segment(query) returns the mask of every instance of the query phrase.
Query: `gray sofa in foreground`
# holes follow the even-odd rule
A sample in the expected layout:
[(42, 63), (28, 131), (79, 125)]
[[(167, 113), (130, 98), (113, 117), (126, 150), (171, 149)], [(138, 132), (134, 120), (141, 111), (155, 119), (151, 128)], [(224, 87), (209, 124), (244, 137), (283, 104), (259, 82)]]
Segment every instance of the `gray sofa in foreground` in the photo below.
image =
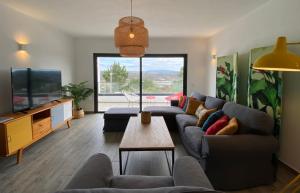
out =
[(127, 193), (131, 192), (150, 193), (163, 193), (190, 192), (209, 193), (216, 192), (207, 178), (198, 162), (194, 158), (186, 156), (177, 159), (175, 163), (173, 176), (143, 176), (131, 175), (113, 176), (112, 164), (109, 158), (103, 154), (96, 154), (88, 160), (72, 179), (64, 190), (56, 193)]
[(167, 123), (171, 130), (178, 129), (183, 144), (188, 154), (192, 156), (198, 160), (205, 171), (212, 184), (216, 189), (227, 190), (236, 190), (261, 185), (270, 184), (275, 181), (276, 171), (276, 157), (275, 155), (278, 150), (278, 142), (273, 135), (274, 121), (270, 116), (263, 112), (234, 103), (225, 101), (214, 97), (206, 96), (193, 91), (192, 96), (197, 99), (205, 102), (206, 108), (213, 108), (222, 109), (227, 116), (237, 118), (239, 123), (239, 130), (237, 134), (233, 135), (205, 135), (201, 128), (196, 127), (197, 118), (193, 115), (187, 115), (178, 107), (148, 107), (144, 109), (151, 112), (153, 116), (162, 116), (167, 117), (166, 121), (175, 121), (175, 123)]

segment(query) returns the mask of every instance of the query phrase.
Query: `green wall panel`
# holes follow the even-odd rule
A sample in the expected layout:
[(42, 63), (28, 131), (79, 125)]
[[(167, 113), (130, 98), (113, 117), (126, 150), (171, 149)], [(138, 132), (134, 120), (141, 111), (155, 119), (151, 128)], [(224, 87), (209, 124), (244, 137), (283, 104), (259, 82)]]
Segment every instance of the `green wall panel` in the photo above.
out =
[(250, 50), (249, 68), (248, 91), (247, 103), (249, 107), (253, 108), (258, 109), (267, 113), (274, 118), (275, 122), (274, 135), (278, 137), (281, 125), (282, 93), (282, 73), (273, 71), (265, 71), (252, 69), (253, 63), (260, 57), (272, 51), (272, 47), (262, 47)]
[(235, 54), (227, 56), (218, 57), (217, 60), (216, 84), (216, 97), (219, 98), (229, 101), (237, 102), (237, 95), (238, 91), (237, 86), (238, 79), (237, 64), (237, 59), (238, 55), (236, 52)]

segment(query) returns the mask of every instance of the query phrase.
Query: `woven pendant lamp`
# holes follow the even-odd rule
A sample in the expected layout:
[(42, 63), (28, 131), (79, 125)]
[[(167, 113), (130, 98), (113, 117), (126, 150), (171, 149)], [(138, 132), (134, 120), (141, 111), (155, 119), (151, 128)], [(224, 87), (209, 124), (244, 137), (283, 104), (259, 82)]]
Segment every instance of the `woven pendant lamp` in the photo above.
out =
[(132, 16), (132, 0), (131, 1), (131, 16), (124, 17), (119, 20), (119, 26), (115, 28), (114, 35), (115, 45), (118, 49), (119, 47), (120, 54), (121, 56), (132, 57), (140, 57), (144, 55), (145, 54), (145, 50), (148, 46), (148, 31), (144, 26), (144, 21), (140, 18)]

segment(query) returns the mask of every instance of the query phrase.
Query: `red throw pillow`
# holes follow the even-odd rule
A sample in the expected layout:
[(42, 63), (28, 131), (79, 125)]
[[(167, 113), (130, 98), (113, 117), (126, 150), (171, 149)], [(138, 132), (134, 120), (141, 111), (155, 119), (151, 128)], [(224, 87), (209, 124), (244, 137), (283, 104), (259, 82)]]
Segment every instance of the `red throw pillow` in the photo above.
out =
[(208, 135), (214, 135), (219, 131), (222, 129), (228, 124), (229, 118), (227, 115), (224, 115), (213, 124), (208, 128), (205, 134)]
[(183, 97), (181, 103), (179, 105), (180, 108), (183, 108), (185, 104), (187, 97), (188, 96), (183, 95), (185, 96), (181, 96)]

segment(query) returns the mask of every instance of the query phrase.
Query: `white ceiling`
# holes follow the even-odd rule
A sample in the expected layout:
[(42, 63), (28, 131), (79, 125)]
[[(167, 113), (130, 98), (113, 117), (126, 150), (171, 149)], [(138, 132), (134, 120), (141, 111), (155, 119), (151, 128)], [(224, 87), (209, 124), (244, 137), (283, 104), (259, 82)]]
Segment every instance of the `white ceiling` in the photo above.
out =
[[(269, 0), (133, 0), (133, 15), (143, 18), (148, 29), (151, 37), (171, 37), (210, 36), (227, 26), (268, 1)], [(126, 16), (130, 14), (130, 0), (0, 0), (3, 3), (12, 8), (25, 14), (48, 23), (74, 36), (113, 36), (113, 31), (121, 17)]]

